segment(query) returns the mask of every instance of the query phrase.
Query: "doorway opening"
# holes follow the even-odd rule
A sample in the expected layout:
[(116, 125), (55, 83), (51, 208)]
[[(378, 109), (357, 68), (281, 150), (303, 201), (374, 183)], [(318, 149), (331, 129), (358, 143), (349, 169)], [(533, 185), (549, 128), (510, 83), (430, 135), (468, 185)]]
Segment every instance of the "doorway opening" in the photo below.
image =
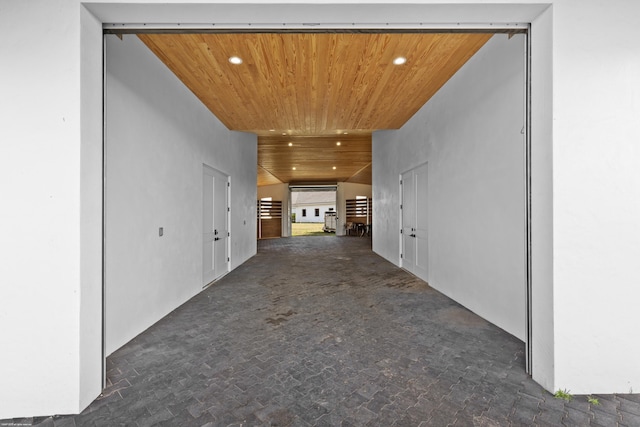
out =
[[(332, 235), (346, 234), (347, 231), (346, 224), (348, 216), (346, 201), (349, 196), (345, 189), (338, 184), (334, 187), (335, 199), (334, 230)], [(279, 235), (292, 235), (292, 225), (293, 219), (292, 214), (294, 213), (293, 206), (292, 196), (294, 192), (319, 191), (321, 190), (304, 190), (300, 188), (293, 188), (289, 187), (290, 198), (282, 200), (281, 211), (282, 219), (280, 223), (282, 227)], [(304, 207), (305, 211), (296, 212), (296, 223), (303, 218), (309, 218), (313, 219), (320, 218), (324, 219), (324, 214), (332, 211), (328, 206), (324, 212), (322, 207), (313, 207)], [(363, 197), (359, 192), (353, 197), (356, 202)], [(267, 200), (267, 198), (261, 198), (259, 202), (273, 202), (273, 200)], [(417, 229), (419, 225), (417, 222), (409, 228)], [(215, 231), (219, 229), (214, 227), (213, 230), (215, 236)], [(367, 222), (372, 223), (368, 216)], [(531, 245), (527, 241), (527, 248)], [(530, 222), (527, 216), (526, 223)], [(260, 207), (257, 212), (262, 212)], [(258, 227), (260, 228), (260, 216)], [(527, 311), (527, 317), (529, 317), (529, 311)], [(346, 202), (343, 207), (342, 201)], [(525, 130), (525, 132), (528, 128), (528, 123)], [(327, 235), (332, 234), (327, 231)], [(331, 222), (331, 217), (328, 221)], [(328, 227), (331, 228), (331, 223)]]
[(290, 193), (291, 213), (289, 217), (292, 237), (317, 236), (335, 236), (338, 218), (337, 213), (336, 186), (289, 186)]

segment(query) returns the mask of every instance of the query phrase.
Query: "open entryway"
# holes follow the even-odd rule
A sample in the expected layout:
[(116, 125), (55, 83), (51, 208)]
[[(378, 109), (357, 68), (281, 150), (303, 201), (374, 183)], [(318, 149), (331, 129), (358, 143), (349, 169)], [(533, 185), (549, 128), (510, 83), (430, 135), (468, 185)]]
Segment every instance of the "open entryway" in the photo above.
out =
[[(109, 156), (109, 170), (121, 158), (130, 161), (131, 140), (112, 141), (116, 130), (129, 131), (136, 124), (152, 144), (171, 131), (174, 125), (149, 129), (121, 113), (129, 97), (142, 104), (150, 97), (161, 111), (152, 111), (152, 119), (163, 125), (168, 117), (187, 130), (196, 120), (176, 115), (161, 95), (171, 99), (182, 99), (202, 127), (197, 133), (197, 148), (184, 155), (175, 140), (187, 140), (179, 133), (163, 140), (163, 150), (140, 149), (139, 160), (152, 151), (163, 162), (153, 168), (157, 183), (150, 179), (141, 190), (167, 204), (153, 211), (141, 241), (158, 248), (160, 255), (149, 261), (139, 280), (145, 283), (144, 291), (157, 297), (145, 308), (151, 313), (139, 329), (143, 329), (195, 293), (192, 286), (205, 287), (252, 257), (257, 240), (292, 236), (293, 213), (298, 220), (312, 218), (325, 226), (325, 235), (351, 236), (343, 241), (359, 239), (376, 253), (431, 284), (437, 290), (457, 298), (458, 302), (520, 338), (525, 314), (523, 267), (513, 274), (518, 280), (502, 277), (521, 265), (514, 262), (502, 263), (502, 252), (519, 255), (525, 248), (524, 238), (516, 250), (504, 250), (505, 246), (516, 246), (510, 237), (523, 231), (524, 214), (520, 215), (524, 194), (503, 191), (506, 176), (521, 173), (523, 142), (527, 128), (524, 113), (510, 106), (513, 98), (524, 111), (523, 95), (526, 86), (522, 59), (525, 34), (495, 34), (469, 63), (480, 72), (460, 70), (415, 117), (426, 117), (430, 120), (411, 119), (399, 129), (376, 132), (371, 143), (373, 162), (355, 150), (354, 140), (329, 141), (342, 158), (367, 163), (342, 181), (319, 179), (310, 183), (289, 180), (284, 176), (303, 173), (303, 166), (282, 167), (279, 183), (256, 186), (255, 136), (229, 130), (181, 83), (168, 67), (163, 67), (137, 34), (107, 35), (108, 60), (107, 79), (110, 96), (107, 143), (123, 150), (118, 157)], [(320, 144), (317, 139), (303, 140), (280, 131), (281, 136), (261, 137), (283, 158), (310, 158), (306, 150)], [(308, 205), (295, 212), (292, 195), (306, 187), (309, 193), (329, 184), (336, 198), (333, 206)], [(511, 79), (507, 87), (499, 86), (494, 97), (484, 97), (484, 87), (493, 87), (492, 72), (499, 60)], [(515, 212), (507, 230), (498, 215), (504, 206)], [(504, 281), (510, 303), (499, 305), (491, 295), (507, 296), (494, 278)], [(139, 75), (131, 64), (133, 56), (144, 62), (146, 75)], [(150, 81), (152, 75), (155, 79), (141, 96), (128, 88)], [(124, 333), (107, 348), (112, 351), (131, 337)], [(110, 263), (107, 276), (118, 278), (120, 264)], [(183, 239), (185, 248), (178, 253), (171, 239)], [(180, 210), (180, 223), (169, 226), (175, 211)], [(482, 107), (494, 98), (502, 99), (489, 109)], [(343, 169), (330, 163), (325, 169), (334, 173)], [(468, 100), (469, 87), (477, 89), (476, 98)], [(229, 196), (229, 179), (233, 179), (234, 197)], [(486, 81), (478, 90), (477, 81), (481, 75)], [(504, 230), (499, 239), (489, 230)], [(163, 87), (171, 90), (167, 95), (155, 89)], [(456, 140), (449, 141), (454, 130), (460, 134)], [(496, 257), (479, 257), (488, 253), (487, 246)], [(259, 164), (258, 174), (267, 167), (265, 162)], [(119, 321), (120, 307), (117, 312), (109, 316)], [(157, 236), (159, 227), (164, 227), (164, 235)], [(118, 240), (108, 239), (111, 249)], [(183, 293), (171, 299), (173, 290)], [(247, 144), (224, 144), (233, 140)], [(123, 331), (133, 335), (134, 327)], [(445, 103), (447, 108), (430, 107)], [(124, 288), (124, 281), (113, 286)]]
[(336, 185), (331, 186), (303, 187), (290, 186), (291, 213), (290, 217), (291, 225), (291, 237), (314, 236), (335, 236), (337, 225), (337, 218)]

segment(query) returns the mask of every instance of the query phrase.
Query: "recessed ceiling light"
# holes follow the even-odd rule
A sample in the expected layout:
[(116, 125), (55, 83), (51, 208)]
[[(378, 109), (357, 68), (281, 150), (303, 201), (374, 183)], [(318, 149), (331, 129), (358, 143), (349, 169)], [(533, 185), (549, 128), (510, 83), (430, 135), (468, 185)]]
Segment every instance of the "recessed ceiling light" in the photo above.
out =
[(230, 63), (237, 65), (242, 64), (243, 60), (240, 57), (236, 56), (232, 56), (228, 59)]
[(349, 133), (347, 132), (343, 132), (344, 135), (347, 135)]
[(341, 144), (340, 140), (339, 142), (338, 140), (336, 143), (337, 146), (340, 146)]
[(293, 144), (294, 143), (290, 142), (289, 141), (288, 146), (293, 146)]
[(270, 132), (275, 132), (275, 129), (269, 129)]
[(401, 65), (406, 63), (406, 58), (401, 56), (394, 58), (393, 63), (396, 65)]
[(336, 166), (333, 166), (333, 170), (336, 170)]
[(282, 135), (285, 136), (288, 134), (285, 132), (283, 132)]
[(296, 167), (293, 167), (292, 170), (296, 170)]

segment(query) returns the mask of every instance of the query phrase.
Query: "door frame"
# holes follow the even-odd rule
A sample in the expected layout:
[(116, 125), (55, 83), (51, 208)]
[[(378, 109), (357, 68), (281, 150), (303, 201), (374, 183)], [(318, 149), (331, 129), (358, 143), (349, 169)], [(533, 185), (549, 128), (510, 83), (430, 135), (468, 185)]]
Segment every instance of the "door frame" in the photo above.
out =
[[(416, 171), (424, 166), (428, 177), (428, 161), (417, 165), (399, 174), (400, 198), (400, 233), (401, 235), (399, 247), (400, 261), (400, 266), (404, 268), (404, 255), (406, 254), (405, 247), (404, 218), (406, 212), (405, 193), (405, 180), (403, 177), (408, 173)], [(417, 217), (418, 209), (417, 197), (414, 201), (416, 212), (416, 224), (415, 222), (416, 232), (418, 229)], [(426, 277), (421, 278), (428, 282), (429, 267), (428, 256), (427, 261)], [(428, 179), (427, 181), (427, 188), (424, 190), (427, 195), (427, 223), (429, 218), (428, 211)], [(428, 224), (426, 229), (427, 237), (427, 247), (428, 245)], [(417, 267), (417, 260), (414, 260), (414, 266)], [(415, 275), (414, 270), (409, 272)], [(427, 248), (427, 254), (430, 252)]]
[[(224, 215), (225, 221), (225, 227), (227, 234), (225, 241), (225, 254), (226, 260), (224, 263), (224, 268), (222, 273), (209, 282), (205, 283), (204, 277), (202, 279), (203, 284), (201, 288), (205, 289), (229, 273), (231, 262), (231, 218), (230, 214), (231, 209), (230, 205), (231, 195), (231, 178), (228, 174), (205, 163), (203, 163), (203, 171), (208, 169), (225, 178), (226, 185), (225, 190), (225, 205), (226, 210)], [(215, 192), (214, 194), (214, 216), (215, 214)], [(204, 265), (201, 269), (204, 275)], [(203, 256), (201, 256), (201, 260), (203, 260)], [(203, 199), (203, 206), (204, 204), (204, 197)]]
[[(526, 216), (525, 220), (526, 296), (526, 338), (525, 342), (526, 352), (526, 372), (532, 376), (532, 363), (533, 315), (532, 300), (533, 290), (532, 265), (533, 251), (532, 238), (533, 234), (532, 227), (532, 161), (531, 149), (532, 145), (531, 126), (532, 111), (531, 66), (531, 23), (527, 23), (524, 32), (526, 39), (526, 85), (525, 161), (526, 175), (525, 206)], [(353, 24), (353, 30), (374, 29), (391, 32), (398, 31), (491, 31), (495, 32), (524, 29), (521, 24), (500, 25), (490, 24), (463, 25), (457, 24), (425, 25), (416, 22), (403, 25), (359, 25)], [(104, 267), (106, 242), (105, 217), (105, 202), (104, 198), (106, 183), (105, 173), (107, 160), (104, 154), (106, 118), (103, 113), (102, 130), (103, 157), (102, 162), (103, 180), (102, 233), (102, 346), (102, 377), (103, 387), (106, 383), (106, 353), (105, 340), (106, 336), (105, 301), (106, 280)], [(161, 24), (157, 25), (110, 23), (103, 22), (102, 34), (112, 33), (117, 34), (142, 32), (151, 30), (176, 31), (210, 31), (211, 27), (206, 28), (201, 24)], [(275, 25), (257, 25), (229, 24), (221, 31), (278, 31)], [(313, 30), (329, 32), (347, 28), (346, 25), (326, 24), (318, 24)], [(103, 112), (106, 99), (104, 66), (106, 51), (103, 45), (103, 63), (102, 90)], [(227, 241), (229, 258), (227, 265), (227, 273), (230, 269), (231, 261), (230, 234)], [(281, 31), (291, 30), (296, 25), (290, 25)], [(538, 102), (538, 113), (545, 100)], [(302, 30), (310, 30), (302, 24)], [(106, 6), (120, 6), (114, 3)], [(230, 188), (228, 202), (230, 204)], [(93, 8), (89, 5), (89, 11)]]
[(533, 215), (532, 204), (532, 113), (532, 86), (531, 82), (532, 68), (532, 49), (531, 24), (529, 23), (525, 34), (525, 56), (524, 61), (525, 73), (524, 82), (525, 86), (524, 127), (524, 138), (525, 142), (524, 153), (525, 210), (525, 246), (524, 250), (525, 264), (525, 370), (532, 377), (533, 367), (532, 361), (533, 357), (533, 290), (532, 267), (533, 260), (532, 231), (532, 219)]

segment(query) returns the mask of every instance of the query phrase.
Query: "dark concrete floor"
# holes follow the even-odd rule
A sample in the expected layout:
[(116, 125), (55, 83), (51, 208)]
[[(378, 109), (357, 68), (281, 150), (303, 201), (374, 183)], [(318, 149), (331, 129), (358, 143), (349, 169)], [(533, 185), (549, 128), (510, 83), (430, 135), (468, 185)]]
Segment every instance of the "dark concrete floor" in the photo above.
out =
[(636, 395), (595, 396), (600, 405), (589, 404), (586, 396), (576, 396), (570, 403), (553, 397), (528, 377), (524, 370), (524, 344), (455, 303), (416, 278), (370, 252), (370, 239), (354, 237), (308, 237), (261, 241), (256, 256), (144, 332), (108, 358), (108, 389), (80, 415), (3, 421), (22, 425), (65, 426), (399, 426), (617, 425), (640, 426), (640, 397)]

